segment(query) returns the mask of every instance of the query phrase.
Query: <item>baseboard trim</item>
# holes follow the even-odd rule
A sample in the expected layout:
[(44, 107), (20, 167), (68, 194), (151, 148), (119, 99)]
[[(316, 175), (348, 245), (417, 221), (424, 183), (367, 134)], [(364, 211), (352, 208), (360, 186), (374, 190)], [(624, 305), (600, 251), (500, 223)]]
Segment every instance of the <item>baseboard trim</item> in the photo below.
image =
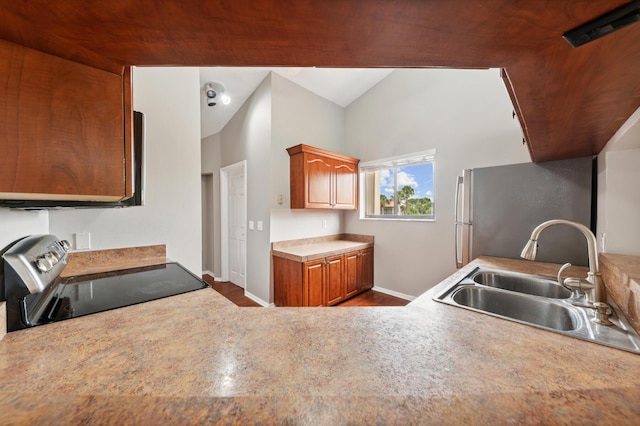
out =
[(400, 298), (405, 300), (412, 301), (416, 299), (416, 297), (398, 292), (393, 290), (391, 290), (377, 286), (373, 286), (372, 290), (389, 295)]
[(204, 275), (208, 275), (214, 278), (214, 281), (218, 282), (222, 282), (222, 280), (220, 277), (216, 277), (213, 272), (207, 270), (205, 271), (202, 272), (203, 277)]
[(260, 298), (252, 294), (245, 289), (244, 294), (246, 297), (250, 299), (264, 307), (275, 307), (274, 303), (270, 303), (266, 302)]

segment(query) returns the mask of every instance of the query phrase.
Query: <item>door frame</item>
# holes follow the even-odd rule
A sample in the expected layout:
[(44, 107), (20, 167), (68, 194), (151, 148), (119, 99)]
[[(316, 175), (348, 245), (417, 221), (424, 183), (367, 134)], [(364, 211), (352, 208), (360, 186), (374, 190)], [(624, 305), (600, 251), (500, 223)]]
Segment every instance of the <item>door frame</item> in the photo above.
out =
[[(222, 281), (229, 281), (230, 272), (229, 261), (230, 263), (229, 248), (229, 175), (238, 169), (242, 169), (244, 178), (243, 180), (245, 199), (244, 205), (245, 211), (245, 217), (247, 217), (247, 174), (246, 159), (220, 169), (220, 196), (221, 218), (221, 277)], [(248, 274), (248, 268), (245, 258), (245, 273)], [(246, 276), (245, 274), (245, 289), (246, 287)], [(246, 246), (248, 237), (245, 241)], [(245, 248), (245, 257), (247, 252)]]

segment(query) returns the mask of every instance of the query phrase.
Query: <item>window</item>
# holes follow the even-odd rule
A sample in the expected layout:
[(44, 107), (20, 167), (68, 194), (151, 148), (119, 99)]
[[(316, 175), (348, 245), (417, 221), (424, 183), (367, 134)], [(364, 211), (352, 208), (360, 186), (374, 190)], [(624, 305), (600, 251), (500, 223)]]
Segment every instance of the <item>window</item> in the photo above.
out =
[(363, 196), (363, 218), (387, 218), (411, 220), (435, 218), (434, 179), (434, 172), (435, 150), (398, 157), (361, 163), (360, 167), (361, 179), (361, 192)]

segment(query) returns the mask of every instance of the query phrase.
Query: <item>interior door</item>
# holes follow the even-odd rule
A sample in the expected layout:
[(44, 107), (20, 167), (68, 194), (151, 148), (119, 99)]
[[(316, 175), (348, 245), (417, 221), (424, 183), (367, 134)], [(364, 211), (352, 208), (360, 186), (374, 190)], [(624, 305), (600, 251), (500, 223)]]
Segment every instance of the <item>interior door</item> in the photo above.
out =
[(229, 228), (229, 281), (245, 289), (246, 283), (246, 207), (245, 172), (244, 167), (237, 167), (230, 171), (228, 177), (228, 202), (229, 214), (228, 218)]

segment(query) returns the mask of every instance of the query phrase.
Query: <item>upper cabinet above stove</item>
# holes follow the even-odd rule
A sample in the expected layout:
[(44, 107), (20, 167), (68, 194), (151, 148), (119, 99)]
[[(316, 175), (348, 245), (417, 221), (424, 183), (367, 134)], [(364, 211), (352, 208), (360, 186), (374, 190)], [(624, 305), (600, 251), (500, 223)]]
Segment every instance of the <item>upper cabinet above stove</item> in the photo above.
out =
[(131, 196), (132, 186), (131, 124), (132, 120), (130, 74), (128, 69), (121, 75), (101, 70), (0, 40), (0, 82), (0, 150), (2, 154), (0, 169), (0, 200), (73, 200), (118, 201)]

